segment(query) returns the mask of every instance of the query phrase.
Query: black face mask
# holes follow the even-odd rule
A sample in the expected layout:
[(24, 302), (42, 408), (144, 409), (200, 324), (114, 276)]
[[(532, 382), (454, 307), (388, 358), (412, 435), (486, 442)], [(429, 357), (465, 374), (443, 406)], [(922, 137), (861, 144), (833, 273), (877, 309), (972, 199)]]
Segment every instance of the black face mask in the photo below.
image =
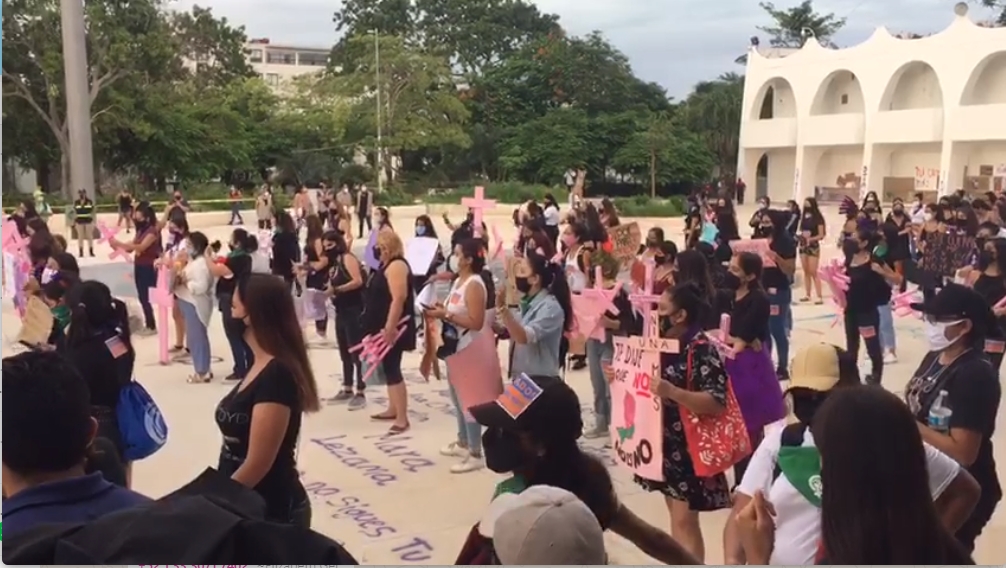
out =
[(795, 395), (792, 400), (794, 416), (803, 424), (810, 425), (818, 408), (819, 408), (826, 398), (825, 393), (805, 395)]
[(656, 239), (650, 238), (649, 237), (646, 241), (646, 245), (648, 248), (652, 248), (657, 247), (660, 243), (660, 241)]
[(845, 239), (842, 246), (843, 252), (846, 256), (851, 256), (857, 254), (860, 250), (860, 246), (858, 242), (854, 239)]
[(518, 292), (525, 295), (529, 293), (531, 289), (531, 284), (528, 277), (515, 277), (515, 286)]
[(893, 213), (898, 216), (901, 216), (904, 212), (904, 211), (903, 207), (898, 206), (900, 207), (897, 207), (893, 208)]
[(773, 232), (773, 227), (765, 227), (761, 226), (763, 227), (758, 227), (755, 231), (755, 235), (763, 238), (772, 236)]
[(502, 474), (511, 472), (525, 464), (527, 460), (518, 434), (512, 431), (496, 428), (488, 428), (482, 437), (484, 453), (487, 467), (493, 472)]
[(669, 315), (662, 315), (658, 317), (659, 333), (662, 336), (666, 336), (674, 326), (674, 323)]
[(741, 278), (731, 272), (727, 271), (723, 277), (723, 284), (727, 289), (737, 291), (741, 286)]
[(659, 254), (661, 255), (655, 255), (654, 257), (654, 261), (658, 267), (659, 266), (664, 264), (667, 262), (667, 258), (665, 255)]
[(996, 260), (994, 254), (990, 251), (986, 250), (982, 250), (979, 254), (978, 261), (978, 266), (980, 270), (984, 270), (988, 268)]

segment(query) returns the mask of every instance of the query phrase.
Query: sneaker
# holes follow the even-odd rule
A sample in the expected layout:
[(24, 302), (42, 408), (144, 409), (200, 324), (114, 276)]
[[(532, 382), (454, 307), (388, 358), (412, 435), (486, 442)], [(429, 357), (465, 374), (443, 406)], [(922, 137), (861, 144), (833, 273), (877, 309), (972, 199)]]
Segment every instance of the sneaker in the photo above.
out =
[(146, 328), (142, 328), (136, 332), (136, 335), (143, 337), (149, 337), (154, 336), (158, 333), (156, 329)]
[(440, 454), (446, 457), (466, 457), (470, 456), (469, 450), (461, 445), (461, 444), (455, 441), (440, 450)]
[(353, 393), (350, 391), (341, 390), (335, 395), (325, 401), (330, 404), (335, 404), (344, 403), (350, 401), (353, 397)]
[(463, 461), (450, 467), (450, 472), (454, 474), (460, 474), (472, 472), (485, 468), (482, 456), (477, 456), (470, 454)]
[(895, 353), (891, 352), (887, 352), (884, 356), (884, 364), (893, 364), (898, 362), (898, 358)]
[(583, 434), (584, 438), (589, 439), (599, 439), (609, 437), (610, 435), (607, 427), (599, 424), (592, 429), (588, 431)]
[(360, 410), (366, 407), (367, 403), (364, 393), (358, 393), (353, 395), (348, 404), (348, 409), (351, 411)]

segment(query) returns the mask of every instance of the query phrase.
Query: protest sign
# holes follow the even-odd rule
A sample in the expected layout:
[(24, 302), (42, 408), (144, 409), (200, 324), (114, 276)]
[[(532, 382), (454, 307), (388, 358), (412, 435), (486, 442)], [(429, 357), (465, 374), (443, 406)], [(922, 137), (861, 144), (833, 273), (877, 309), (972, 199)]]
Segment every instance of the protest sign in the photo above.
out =
[(920, 264), (923, 269), (931, 273), (947, 277), (953, 277), (960, 268), (971, 264), (972, 257), (977, 253), (975, 238), (967, 235), (948, 233), (929, 233), (926, 238), (926, 248)]
[(632, 222), (607, 229), (613, 247), (611, 254), (621, 265), (623, 270), (629, 269), (635, 261), (642, 239), (642, 235), (638, 223)]
[(507, 257), (505, 264), (506, 284), (506, 301), (508, 306), (517, 306), (522, 296), (516, 289), (516, 272), (524, 261), (523, 257)]
[(729, 244), (734, 255), (746, 252), (751, 252), (759, 255), (762, 259), (764, 267), (775, 267), (776, 264), (770, 253), (770, 239), (743, 239), (741, 240), (731, 240)]

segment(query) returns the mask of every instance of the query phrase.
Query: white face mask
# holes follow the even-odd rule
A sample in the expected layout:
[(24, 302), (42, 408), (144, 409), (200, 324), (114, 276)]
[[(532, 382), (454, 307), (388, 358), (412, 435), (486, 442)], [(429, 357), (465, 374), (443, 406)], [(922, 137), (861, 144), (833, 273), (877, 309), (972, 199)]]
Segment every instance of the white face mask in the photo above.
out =
[(958, 324), (963, 320), (948, 322), (925, 322), (925, 333), (930, 347), (930, 351), (944, 351), (958, 340), (960, 336), (953, 339), (948, 339), (945, 332), (948, 327)]
[(459, 259), (455, 256), (451, 256), (448, 263), (449, 272), (456, 273), (459, 271)]
[(925, 221), (932, 221), (934, 217), (935, 216), (931, 213), (927, 213), (929, 212), (925, 213), (924, 212), (924, 217)]

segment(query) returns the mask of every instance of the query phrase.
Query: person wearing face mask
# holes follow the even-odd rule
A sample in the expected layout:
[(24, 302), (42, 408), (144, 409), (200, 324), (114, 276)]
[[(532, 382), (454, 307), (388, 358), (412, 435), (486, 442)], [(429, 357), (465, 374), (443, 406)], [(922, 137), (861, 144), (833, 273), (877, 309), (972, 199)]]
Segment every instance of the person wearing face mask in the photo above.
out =
[(660, 245), (665, 239), (665, 235), (663, 229), (659, 227), (653, 227), (648, 232), (645, 241), (640, 246), (637, 255), (642, 260), (646, 260), (651, 259), (655, 256)]
[(209, 247), (208, 238), (202, 232), (192, 232), (187, 239), (187, 256), (189, 260), (184, 267), (176, 276), (175, 292), (179, 309), (185, 319), (187, 343), (195, 373), (188, 378), (189, 383), (208, 383), (214, 378), (210, 368), (211, 360), (211, 348), (207, 331), (213, 308), (214, 281), (210, 266), (213, 262), (212, 258), (206, 254)]
[(733, 204), (730, 200), (724, 198), (720, 198), (715, 209), (715, 223), (717, 231), (716, 242), (716, 258), (717, 262), (724, 263), (728, 262), (732, 254), (729, 243), (740, 238), (736, 213)]
[(769, 211), (770, 204), (770, 200), (767, 196), (759, 198), (758, 203), (758, 209), (753, 214), (749, 221), (749, 225), (753, 231), (753, 238), (759, 238), (757, 234), (762, 224), (762, 218), (767, 211)]
[[(315, 305), (315, 311), (321, 311), (315, 316), (320, 316), (314, 322), (318, 340), (324, 345), (327, 341), (327, 327), (328, 322), (327, 313), (324, 309), (326, 299), (324, 293), (329, 279), (330, 255), (324, 248), (323, 236), (325, 231), (323, 221), (316, 215), (307, 215), (305, 222), (307, 231), (303, 253), (304, 262), (295, 269), (304, 280), (304, 285), (307, 291), (304, 295), (305, 303), (309, 302)], [(318, 310), (319, 305), (322, 309)]]
[[(584, 245), (589, 240), (589, 231), (581, 221), (574, 221), (566, 225), (560, 238), (565, 258), (564, 264), (566, 280), (572, 294), (577, 294), (581, 292), (588, 286), (589, 280), (587, 271), (591, 265), (591, 257), (592, 249)], [(584, 352), (579, 353), (570, 354), (570, 363), (572, 370), (580, 370), (588, 366), (587, 358)]]
[(770, 308), (768, 320), (769, 340), (769, 353), (774, 345), (777, 356), (776, 374), (779, 380), (788, 380), (787, 366), (789, 362), (789, 337), (792, 327), (792, 297), (791, 278), (795, 272), (797, 251), (795, 242), (785, 228), (787, 213), (780, 211), (770, 210), (762, 218), (762, 223), (759, 229), (759, 238), (770, 239), (769, 250), (774, 262), (775, 266), (764, 267), (761, 282), (770, 302)]
[[(584, 452), (578, 443), (583, 429), (580, 402), (575, 392), (558, 377), (533, 375), (518, 377), (498, 400), (470, 408), (471, 416), (486, 429), (482, 437), (487, 468), (496, 473), (510, 476), (496, 485), (491, 503), (480, 521), (473, 526), (456, 560), (455, 565), (501, 565), (496, 549), (494, 540), (496, 520), (512, 508), (510, 499), (533, 487), (550, 486), (571, 492), (590, 509), (602, 529), (622, 536), (646, 554), (666, 564), (698, 565), (699, 559), (688, 552), (673, 538), (640, 518), (619, 500), (610, 474), (598, 458)], [(508, 396), (527, 401), (518, 413), (511, 414), (506, 411)], [(522, 393), (529, 392), (541, 393), (528, 400)], [(510, 550), (504, 557), (512, 555), (517, 551)]]
[[(818, 455), (811, 429), (818, 409), (831, 395), (844, 389), (859, 387), (861, 383), (856, 360), (842, 348), (825, 343), (819, 343), (800, 349), (793, 360), (791, 382), (787, 393), (792, 411), (786, 424), (770, 427), (755, 451), (734, 496), (734, 505), (724, 531), (724, 562), (729, 565), (753, 564), (756, 559), (746, 558), (741, 543), (737, 517), (759, 493), (775, 510), (769, 558), (757, 559), (770, 565), (809, 565), (815, 563), (821, 536), (821, 517), (820, 498), (812, 489), (813, 476), (820, 474), (820, 468), (806, 467), (806, 458)], [(950, 531), (956, 530), (965, 520), (978, 496), (979, 489), (973, 478), (951, 458), (925, 443), (925, 452), (930, 489), (938, 516)]]
[[(997, 326), (991, 330), (985, 341), (984, 351), (995, 370), (1000, 370), (1006, 348), (1006, 307), (996, 307), (1006, 296), (1006, 238), (990, 238), (982, 239), (980, 231), (977, 270), (972, 270), (966, 277), (973, 289), (981, 295), (989, 306), (993, 306), (993, 312), (996, 317)], [(991, 230), (983, 227), (982, 232)], [(998, 229), (994, 226), (990, 229)]]
[(912, 222), (915, 225), (921, 225), (924, 221), (925, 205), (923, 193), (915, 193), (909, 214)]
[[(423, 272), (421, 267), (415, 267), (415, 273), (411, 276), (412, 286), (418, 295), (426, 285), (438, 281), (449, 281), (457, 272), (457, 259), (451, 255), (445, 260), (441, 246), (438, 242), (434, 257), (428, 268)], [(420, 366), (420, 373), (427, 380), (431, 374), (440, 380), (441, 376), (440, 367), (436, 356), (437, 342), (440, 332), (436, 318), (423, 314), (422, 331), (424, 346), (423, 356)], [(415, 227), (415, 237), (420, 238), (439, 239), (432, 221), (428, 215), (421, 215), (416, 218)], [(447, 262), (447, 270), (442, 273), (438, 273), (439, 268)]]
[(665, 241), (660, 244), (654, 257), (653, 294), (661, 294), (673, 284), (675, 277), (675, 265), (678, 254), (678, 249), (676, 244), (672, 241)]
[(228, 253), (222, 262), (209, 262), (209, 271), (216, 280), (215, 294), (225, 334), (233, 360), (232, 372), (223, 380), (234, 381), (243, 379), (252, 365), (252, 352), (244, 338), (245, 326), (241, 320), (232, 316), (232, 299), (237, 283), (243, 278), (252, 273), (252, 259), (248, 252), (250, 235), (243, 228), (237, 228), (232, 232), (228, 247)]
[(162, 253), (161, 235), (155, 212), (147, 201), (138, 204), (133, 213), (134, 224), (136, 231), (133, 241), (129, 243), (121, 242), (114, 238), (109, 239), (109, 243), (113, 250), (117, 248), (134, 255), (134, 282), (136, 286), (137, 296), (143, 312), (145, 328), (139, 331), (136, 335), (145, 336), (155, 335), (157, 331), (153, 307), (149, 298), (149, 290), (157, 286), (157, 276), (155, 264), (160, 258)]
[[(910, 242), (912, 230), (912, 224), (906, 212), (904, 202), (899, 198), (895, 198), (892, 208), (882, 227), (888, 250), (885, 259), (892, 264), (895, 271), (900, 275), (905, 276), (905, 263), (910, 257)], [(904, 292), (908, 282), (903, 280), (900, 291)]]
[[(750, 252), (744, 252), (734, 256), (730, 265), (727, 279), (729, 287), (734, 291), (728, 342), (733, 346), (734, 356), (723, 361), (742, 412), (752, 446), (757, 444), (765, 427), (785, 417), (785, 409), (777, 375), (771, 362), (771, 348), (766, 342), (769, 338), (769, 322), (771, 315), (771, 301), (761, 286), (763, 267), (761, 256)], [(741, 480), (748, 461), (746, 458), (734, 466), (734, 480)], [(785, 365), (789, 360), (781, 360), (780, 364)]]
[(815, 198), (807, 198), (804, 203), (802, 216), (799, 227), (798, 243), (804, 282), (805, 294), (800, 302), (811, 302), (812, 290), (816, 292), (818, 299), (816, 304), (823, 304), (822, 285), (818, 272), (821, 253), (821, 242), (827, 235), (824, 217)]
[(888, 282), (900, 283), (901, 278), (872, 253), (878, 240), (876, 234), (865, 229), (858, 231), (843, 243), (846, 273), (849, 279), (844, 316), (847, 349), (854, 357), (858, 357), (861, 337), (865, 344), (871, 363), (871, 374), (866, 377), (866, 383), (880, 385), (883, 374), (883, 350), (879, 334), (880, 318), (878, 307), (890, 293), (890, 286)]
[(335, 312), (335, 325), (336, 339), (342, 365), (342, 387), (336, 395), (327, 401), (330, 404), (346, 403), (349, 410), (358, 410), (365, 407), (366, 399), (364, 394), (365, 384), (362, 379), (362, 366), (359, 354), (350, 350), (363, 339), (359, 332), (364, 305), (364, 272), (363, 265), (346, 244), (344, 234), (330, 231), (325, 236), (326, 246), (330, 245), (335, 253), (328, 290)]
[(517, 291), (522, 297), (517, 313), (506, 306), (506, 287), (501, 286), (496, 295), (497, 316), (508, 331), (512, 344), (510, 376), (518, 376), (523, 373), (530, 375), (558, 375), (562, 364), (561, 346), (564, 333), (571, 328), (573, 315), (570, 292), (562, 268), (552, 263), (549, 258), (532, 251), (517, 266), (514, 278)]
[(967, 469), (981, 487), (981, 495), (972, 513), (956, 533), (957, 540), (970, 551), (974, 551), (975, 541), (991, 518), (1003, 494), (995, 465), (992, 443), (1001, 396), (1001, 388), (998, 375), (982, 351), (985, 341), (998, 327), (991, 309), (979, 292), (958, 284), (949, 283), (936, 294), (928, 294), (921, 304), (912, 304), (911, 308), (922, 313), (929, 349), (905, 389), (905, 400), (916, 419), (924, 441), (950, 456)]
[(710, 307), (698, 287), (690, 282), (677, 285), (662, 295), (658, 303), (660, 336), (678, 340), (680, 353), (660, 353), (661, 379), (651, 381), (651, 388), (663, 401), (663, 467), (664, 481), (653, 481), (634, 476), (635, 482), (648, 491), (662, 493), (667, 507), (674, 536), (688, 552), (702, 562), (705, 556), (705, 546), (699, 522), (699, 513), (729, 508), (731, 504), (730, 489), (725, 475), (721, 473), (712, 477), (700, 478), (696, 474), (682, 425), (681, 406), (700, 416), (718, 415), (726, 409), (730, 381), (720, 356), (702, 328), (701, 323)]

